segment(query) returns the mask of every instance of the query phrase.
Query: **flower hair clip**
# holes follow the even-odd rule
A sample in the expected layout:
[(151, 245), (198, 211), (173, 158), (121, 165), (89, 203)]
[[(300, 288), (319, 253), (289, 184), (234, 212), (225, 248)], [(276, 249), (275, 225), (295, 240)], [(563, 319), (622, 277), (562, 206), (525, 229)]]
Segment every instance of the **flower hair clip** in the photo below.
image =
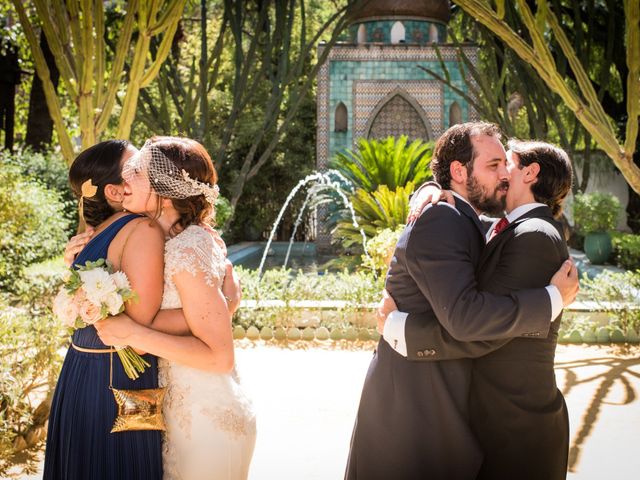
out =
[(90, 198), (95, 196), (97, 192), (97, 186), (93, 185), (91, 179), (88, 179), (82, 184), (81, 189), (81, 194), (79, 204), (79, 209), (80, 217), (84, 223), (84, 198)]
[(183, 179), (190, 184), (194, 192), (204, 195), (207, 201), (211, 206), (215, 206), (215, 202), (219, 195), (219, 188), (217, 184), (211, 185), (207, 183), (199, 181), (190, 177), (187, 171), (183, 169), (182, 172)]
[(97, 186), (96, 186), (92, 184), (92, 179), (88, 179), (82, 184), (81, 189), (81, 197), (83, 198), (85, 197), (90, 198), (96, 195), (97, 191)]

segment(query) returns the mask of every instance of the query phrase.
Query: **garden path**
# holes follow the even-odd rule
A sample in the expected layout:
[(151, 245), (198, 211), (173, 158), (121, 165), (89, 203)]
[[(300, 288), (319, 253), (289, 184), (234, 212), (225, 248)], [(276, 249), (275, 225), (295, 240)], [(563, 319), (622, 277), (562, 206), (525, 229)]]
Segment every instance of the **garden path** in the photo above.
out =
[[(329, 480), (342, 478), (355, 414), (363, 381), (371, 356), (371, 349), (280, 348), (242, 341), (237, 353), (238, 366), (245, 386), (253, 397), (258, 417), (258, 439), (249, 480)], [(640, 435), (640, 347), (625, 351), (622, 347), (561, 345), (557, 349), (556, 370), (559, 385), (565, 394), (570, 414), (571, 435), (570, 470), (567, 480), (594, 480), (598, 479), (624, 480), (636, 478), (640, 469), (640, 457), (636, 452)], [(41, 476), (24, 476), (21, 480), (35, 480)]]

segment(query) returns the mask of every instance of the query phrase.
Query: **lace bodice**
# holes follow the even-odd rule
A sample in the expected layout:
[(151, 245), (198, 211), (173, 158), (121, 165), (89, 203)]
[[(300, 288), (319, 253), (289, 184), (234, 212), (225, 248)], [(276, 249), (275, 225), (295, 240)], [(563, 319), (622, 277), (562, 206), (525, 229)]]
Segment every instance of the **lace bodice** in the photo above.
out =
[[(256, 430), (255, 415), (250, 401), (244, 393), (235, 368), (228, 374), (220, 374), (196, 369), (163, 359), (159, 359), (159, 385), (167, 387), (163, 408), (167, 429), (163, 444), (163, 456), (164, 480), (193, 479), (220, 479), (233, 480), (246, 478), (255, 440)], [(176, 236), (168, 240), (165, 245), (164, 291), (161, 309), (181, 308), (182, 304), (173, 278), (177, 274), (185, 271), (195, 275), (202, 272), (208, 285), (212, 286), (221, 285), (225, 272), (225, 256), (208, 231), (199, 226), (190, 226)], [(228, 458), (237, 458), (238, 462), (229, 462)]]
[(195, 275), (199, 272), (204, 273), (207, 284), (213, 286), (221, 284), (225, 273), (225, 258), (223, 252), (213, 239), (210, 233), (202, 227), (193, 224), (166, 242), (165, 248), (164, 292), (161, 309), (181, 308), (181, 302), (173, 279), (174, 275), (185, 271)]

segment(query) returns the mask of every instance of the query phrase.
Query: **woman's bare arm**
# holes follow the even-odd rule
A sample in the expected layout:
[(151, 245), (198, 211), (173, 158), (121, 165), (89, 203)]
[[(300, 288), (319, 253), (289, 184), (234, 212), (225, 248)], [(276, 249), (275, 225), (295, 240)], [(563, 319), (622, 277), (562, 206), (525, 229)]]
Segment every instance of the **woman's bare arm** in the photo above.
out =
[[(179, 309), (167, 309), (159, 311), (150, 326), (155, 330), (172, 335), (192, 335), (182, 309)], [(227, 304), (228, 311), (232, 316), (240, 305), (241, 295), (242, 297), (239, 277), (235, 272), (230, 261), (226, 259), (225, 270), (225, 276), (222, 287), (222, 292)]]
[(171, 335), (185, 336), (192, 335), (184, 315), (183, 311), (180, 307), (179, 309), (167, 309), (159, 310), (152, 322), (150, 326), (152, 329)]
[(204, 273), (200, 272), (194, 275), (188, 272), (179, 272), (173, 278), (181, 298), (185, 318), (193, 336), (183, 336), (169, 335), (133, 322), (125, 316), (110, 317), (95, 324), (101, 339), (107, 344), (126, 344), (172, 361), (199, 369), (225, 373), (233, 369), (234, 361), (233, 341), (230, 315), (223, 294), (218, 286), (210, 286), (206, 282)]
[(164, 234), (158, 224), (149, 219), (144, 218), (130, 222), (132, 230), (123, 232), (124, 236), (120, 248), (114, 252), (112, 262), (115, 268), (124, 272), (127, 276), (130, 282), (132, 290), (136, 292), (139, 298), (138, 302), (128, 302), (125, 311), (134, 321), (144, 325), (150, 325), (160, 308), (163, 293), (164, 283), (163, 277), (164, 271)]

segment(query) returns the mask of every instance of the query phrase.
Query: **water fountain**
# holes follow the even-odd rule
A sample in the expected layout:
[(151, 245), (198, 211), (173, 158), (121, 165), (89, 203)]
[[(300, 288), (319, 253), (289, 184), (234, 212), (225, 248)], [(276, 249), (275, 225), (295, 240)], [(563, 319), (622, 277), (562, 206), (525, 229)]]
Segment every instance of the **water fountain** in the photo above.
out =
[(335, 170), (329, 170), (326, 172), (315, 172), (300, 180), (296, 186), (292, 189), (285, 201), (273, 225), (264, 251), (258, 269), (258, 277), (261, 278), (264, 266), (269, 250), (277, 229), (287, 208), (295, 196), (303, 187), (312, 182), (316, 182), (308, 192), (300, 212), (296, 220), (284, 263), (284, 267), (287, 264), (292, 246), (294, 237), (298, 227), (301, 222), (303, 214), (311, 198), (321, 192), (327, 190), (331, 190), (336, 192), (345, 206), (349, 210), (354, 228), (358, 229), (362, 237), (362, 242), (365, 255), (369, 257), (366, 246), (367, 241), (366, 236), (362, 228), (358, 224), (354, 209), (345, 192), (340, 181), (347, 185), (352, 185), (350, 181), (339, 172)]

